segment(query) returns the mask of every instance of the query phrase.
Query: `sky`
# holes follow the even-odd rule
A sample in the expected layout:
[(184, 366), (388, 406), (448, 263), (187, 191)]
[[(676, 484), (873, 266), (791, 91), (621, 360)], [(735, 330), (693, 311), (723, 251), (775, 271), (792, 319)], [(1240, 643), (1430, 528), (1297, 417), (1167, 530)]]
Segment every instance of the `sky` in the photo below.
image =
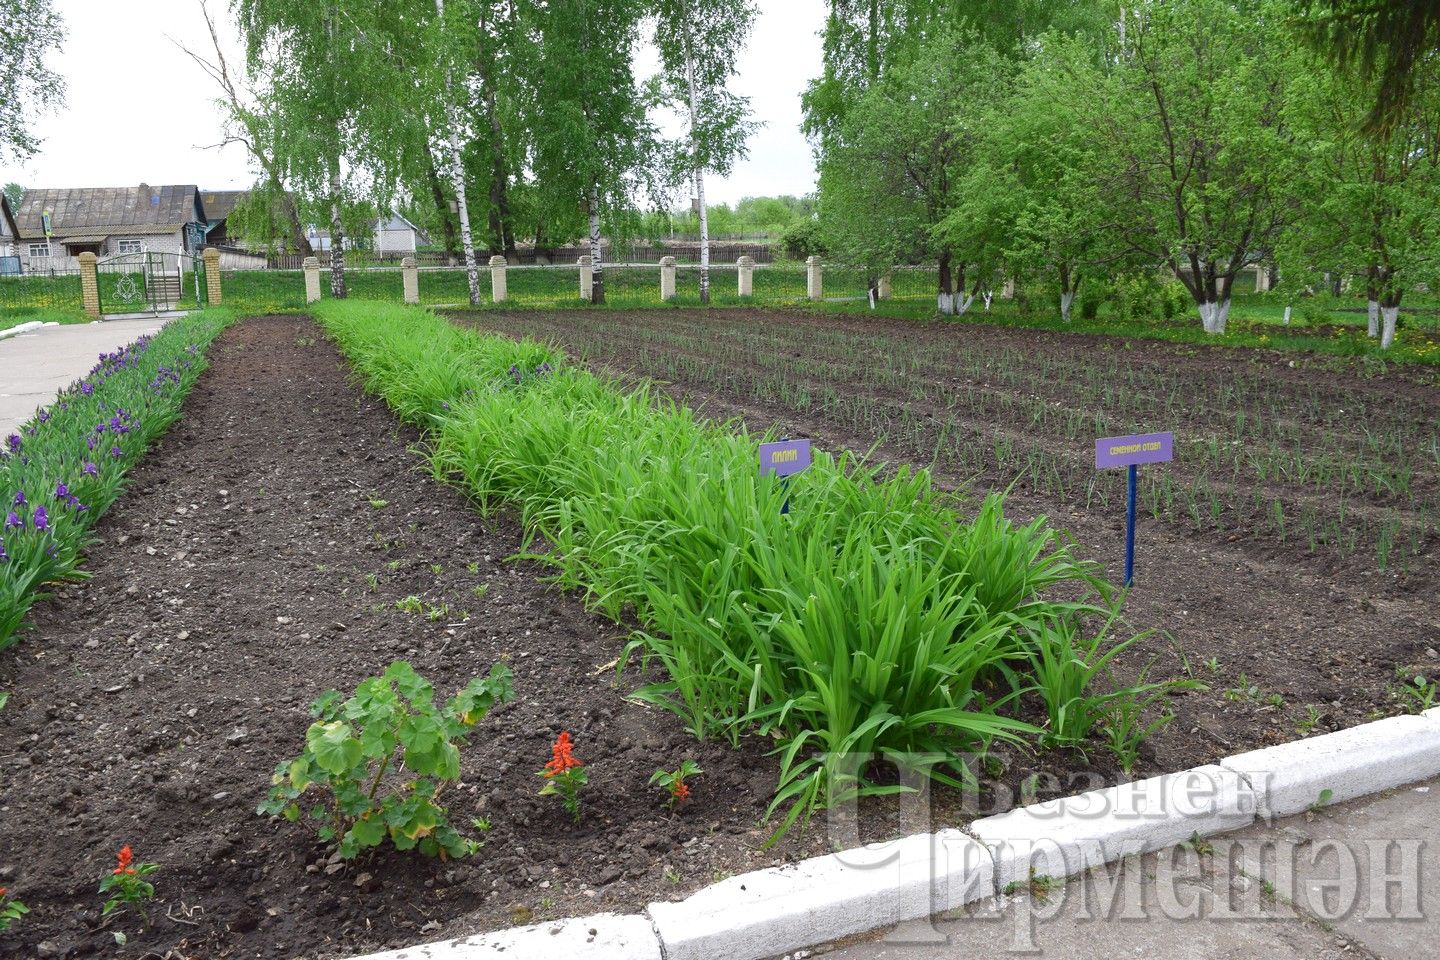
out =
[[(223, 135), (214, 84), (171, 40), (209, 56), (212, 49), (197, 0), (56, 0), (56, 8), (66, 20), (69, 38), (50, 64), (68, 83), (67, 105), (58, 113), (40, 117), (33, 130), (44, 140), (40, 153), (24, 163), (0, 166), (0, 180), (37, 188), (178, 184), (194, 183), (206, 190), (248, 187), (253, 181), (246, 152), (236, 144), (213, 150)], [(728, 177), (707, 180), (707, 200), (732, 204), (747, 195), (807, 194), (815, 188), (815, 170), (810, 148), (800, 131), (800, 95), (809, 81), (820, 73), (825, 0), (756, 0), (761, 13), (739, 67), (734, 92), (750, 98), (755, 119), (765, 124), (749, 141), (750, 156)], [(228, 0), (209, 0), (233, 65), (240, 63), (239, 42), (228, 16)], [(643, 53), (636, 60), (643, 66), (654, 58)]]

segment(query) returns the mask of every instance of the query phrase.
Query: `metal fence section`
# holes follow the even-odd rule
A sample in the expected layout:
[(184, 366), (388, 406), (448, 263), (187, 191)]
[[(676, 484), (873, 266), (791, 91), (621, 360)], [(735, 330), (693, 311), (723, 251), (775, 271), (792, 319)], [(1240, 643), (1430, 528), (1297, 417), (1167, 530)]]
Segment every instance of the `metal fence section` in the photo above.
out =
[(97, 261), (96, 276), (101, 312), (106, 315), (138, 313), (162, 313), (203, 307), (207, 301), (203, 259), (182, 253), (144, 252), (120, 255)]
[(30, 272), (0, 274), (0, 320), (59, 319), (59, 315), (77, 315), (83, 312), (83, 301), (79, 266), (66, 266)]

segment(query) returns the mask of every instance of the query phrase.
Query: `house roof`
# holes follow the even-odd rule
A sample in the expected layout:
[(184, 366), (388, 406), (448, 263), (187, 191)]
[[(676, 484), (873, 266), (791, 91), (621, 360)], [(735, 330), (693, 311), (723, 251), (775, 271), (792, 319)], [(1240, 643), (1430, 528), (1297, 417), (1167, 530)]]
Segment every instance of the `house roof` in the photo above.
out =
[(249, 194), (249, 190), (231, 190), (227, 191), (205, 191), (202, 195), (202, 199), (208, 220), (213, 223), (226, 219), (238, 203)]
[(204, 208), (196, 185), (149, 186), (143, 183), (135, 187), (103, 188), (33, 189), (27, 191), (14, 217), (21, 238), (44, 238), (42, 215), (49, 210), (53, 237), (62, 240), (75, 235), (109, 235), (118, 233), (141, 235), (167, 234), (179, 230), (188, 223), (206, 221)]

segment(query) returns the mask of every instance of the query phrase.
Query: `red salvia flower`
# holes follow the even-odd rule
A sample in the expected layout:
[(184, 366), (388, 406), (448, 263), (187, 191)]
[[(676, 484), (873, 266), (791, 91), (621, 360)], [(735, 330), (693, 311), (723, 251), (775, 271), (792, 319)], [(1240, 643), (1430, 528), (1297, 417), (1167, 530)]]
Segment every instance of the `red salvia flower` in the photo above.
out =
[(572, 769), (584, 766), (573, 754), (573, 744), (571, 736), (568, 732), (561, 732), (552, 747), (552, 759), (546, 764), (543, 772), (546, 777), (553, 777)]
[(677, 780), (672, 786), (671, 791), (673, 797), (677, 800), (682, 800), (687, 799), (690, 795), (690, 790), (686, 784), (682, 781)]
[(133, 858), (133, 853), (129, 845), (124, 845), (117, 855), (117, 866), (112, 874), (119, 875), (126, 874), (133, 875), (137, 872), (131, 865)]

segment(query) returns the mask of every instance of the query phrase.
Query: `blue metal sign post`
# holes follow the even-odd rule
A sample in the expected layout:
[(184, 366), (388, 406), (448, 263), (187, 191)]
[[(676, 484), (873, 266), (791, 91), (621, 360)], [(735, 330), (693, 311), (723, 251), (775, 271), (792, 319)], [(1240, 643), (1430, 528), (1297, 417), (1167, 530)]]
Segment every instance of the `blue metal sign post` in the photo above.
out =
[(1127, 588), (1133, 585), (1138, 486), (1138, 465), (1173, 461), (1174, 433), (1162, 433), (1105, 438), (1096, 441), (1096, 468), (1103, 469), (1123, 466), (1128, 468), (1128, 489), (1124, 583)]

